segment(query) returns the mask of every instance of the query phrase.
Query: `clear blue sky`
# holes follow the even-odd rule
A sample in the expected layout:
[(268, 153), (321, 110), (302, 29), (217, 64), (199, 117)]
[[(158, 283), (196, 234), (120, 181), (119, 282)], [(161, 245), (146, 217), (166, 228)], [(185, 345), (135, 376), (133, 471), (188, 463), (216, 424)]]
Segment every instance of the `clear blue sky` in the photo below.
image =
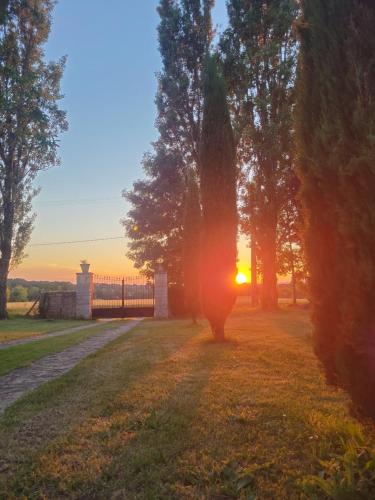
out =
[[(120, 192), (125, 188), (130, 188), (134, 180), (142, 176), (141, 160), (157, 133), (154, 127), (156, 113), (154, 101), (156, 90), (155, 74), (160, 68), (157, 35), (158, 16), (156, 10), (158, 0), (60, 0), (54, 10), (52, 31), (46, 50), (46, 58), (54, 60), (64, 55), (69, 56), (61, 88), (65, 96), (60, 106), (68, 112), (69, 131), (61, 137), (61, 166), (41, 173), (36, 183), (43, 189), (35, 202), (37, 217), (31, 244), (46, 242), (120, 236), (124, 233), (118, 220), (126, 214), (126, 207)], [(12, 275), (30, 278), (63, 279), (73, 277), (81, 258), (89, 259), (96, 272), (120, 273), (129, 271), (130, 265), (125, 257), (126, 241), (112, 241), (59, 247), (29, 247), (27, 251), (29, 256)], [(225, 0), (218, 0), (214, 12), (214, 24), (225, 27), (226, 14)]]

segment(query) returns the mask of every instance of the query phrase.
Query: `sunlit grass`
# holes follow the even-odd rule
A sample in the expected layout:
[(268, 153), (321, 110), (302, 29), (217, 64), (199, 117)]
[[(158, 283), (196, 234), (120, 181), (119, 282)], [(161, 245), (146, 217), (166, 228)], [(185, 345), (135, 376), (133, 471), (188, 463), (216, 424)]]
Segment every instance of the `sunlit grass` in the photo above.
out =
[(78, 331), (55, 337), (45, 338), (34, 342), (21, 345), (16, 345), (0, 350), (0, 376), (1, 376), (17, 368), (20, 368), (51, 354), (56, 353), (81, 342), (96, 334), (100, 333), (112, 328), (121, 326), (125, 321), (116, 321), (96, 324), (87, 322), (87, 328)]
[(0, 343), (12, 340), (21, 339), (55, 332), (73, 327), (89, 324), (88, 322), (76, 320), (50, 320), (20, 317), (14, 317), (7, 320), (0, 321)]
[(31, 308), (34, 303), (35, 302), (8, 302), (7, 307), (8, 311), (12, 314), (20, 314), (18, 315), (26, 314)]
[[(336, 479), (322, 461), (338, 456), (338, 477), (346, 471), (356, 455), (344, 455), (357, 442), (372, 455), (373, 430), (357, 423), (348, 416), (346, 396), (328, 388), (321, 376), (311, 348), (311, 327), (306, 310), (286, 308), (270, 315), (252, 310), (242, 301), (228, 323), (229, 341), (224, 344), (213, 343), (207, 325), (190, 326), (187, 321), (145, 322), (82, 363), (62, 378), (44, 386), (11, 407), (0, 421), (0, 485), (0, 497), (10, 495), (38, 498), (183, 498), (242, 498), (277, 499), (324, 498), (322, 486), (314, 483), (314, 477), (326, 480), (325, 489), (335, 492)], [(351, 498), (372, 498), (367, 496), (354, 496), (352, 483)]]

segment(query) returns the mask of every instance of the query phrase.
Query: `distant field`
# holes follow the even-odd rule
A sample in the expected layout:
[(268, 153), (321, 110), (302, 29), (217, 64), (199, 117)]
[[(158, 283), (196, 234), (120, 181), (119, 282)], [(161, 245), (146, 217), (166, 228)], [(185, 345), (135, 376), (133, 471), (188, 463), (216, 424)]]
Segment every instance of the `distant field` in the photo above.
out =
[[(142, 297), (138, 299), (126, 299), (124, 303), (125, 307), (133, 307), (137, 306), (148, 307), (149, 305), (151, 308), (154, 304), (154, 300), (147, 298), (143, 299)], [(94, 307), (121, 307), (122, 302), (121, 299), (114, 299), (110, 300), (102, 299), (96, 299), (92, 302)]]
[(32, 306), (34, 302), (30, 301), (32, 302), (9, 302), (8, 305), (8, 311), (9, 311), (14, 314), (26, 314), (28, 311)]
[[(138, 299), (125, 299), (125, 307), (143, 306), (148, 307), (148, 306), (152, 307), (154, 305), (154, 301), (152, 298), (148, 299), (147, 298), (143, 299), (142, 298)], [(93, 304), (94, 307), (121, 307), (121, 299), (113, 299), (109, 300), (103, 299), (94, 299)], [(240, 296), (237, 300), (237, 305), (248, 305), (250, 301), (250, 297), (246, 296)], [(287, 305), (292, 304), (292, 299), (284, 298), (279, 298), (279, 305)], [(298, 305), (304, 305), (308, 304), (308, 299), (298, 299), (297, 302)]]
[[(251, 298), (248, 296), (239, 296), (237, 299), (237, 305), (248, 305), (250, 302)], [(279, 298), (278, 301), (280, 305), (292, 305), (292, 299), (290, 298)], [(308, 299), (297, 299), (297, 304), (300, 305), (306, 305), (309, 303)]]
[[(11, 313), (16, 314), (26, 314), (33, 304), (33, 302), (15, 302), (11, 303), (8, 303), (8, 308)], [(110, 300), (100, 299), (96, 299), (92, 302), (94, 307), (121, 307), (121, 299), (114, 299)], [(154, 303), (153, 299), (125, 299), (125, 307), (132, 307), (138, 305), (148, 307), (148, 306), (152, 307)], [(237, 304), (249, 304), (250, 298), (246, 296), (243, 296), (238, 298)], [(292, 299), (280, 298), (278, 302), (282, 305), (287, 305), (292, 303)], [(300, 305), (308, 304), (308, 299), (298, 299), (297, 302)]]

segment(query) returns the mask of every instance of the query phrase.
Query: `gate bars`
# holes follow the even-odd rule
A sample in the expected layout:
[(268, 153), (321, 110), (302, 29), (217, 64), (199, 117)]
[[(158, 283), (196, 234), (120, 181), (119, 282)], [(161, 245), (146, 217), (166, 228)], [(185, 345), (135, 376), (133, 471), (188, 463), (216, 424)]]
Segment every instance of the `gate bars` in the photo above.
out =
[(154, 307), (154, 281), (142, 276), (121, 277), (123, 276), (103, 276), (94, 274), (93, 279), (94, 286), (93, 305), (93, 309), (117, 309)]

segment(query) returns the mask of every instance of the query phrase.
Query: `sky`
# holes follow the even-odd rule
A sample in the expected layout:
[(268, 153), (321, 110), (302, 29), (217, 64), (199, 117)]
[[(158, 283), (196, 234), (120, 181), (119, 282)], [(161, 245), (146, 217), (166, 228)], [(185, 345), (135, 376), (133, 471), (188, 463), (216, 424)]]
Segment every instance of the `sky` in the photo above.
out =
[[(31, 241), (26, 250), (27, 257), (19, 267), (11, 272), (11, 276), (39, 280), (74, 280), (81, 259), (91, 262), (91, 269), (94, 273), (113, 275), (135, 274), (132, 264), (126, 257), (126, 239), (59, 245), (48, 245), (55, 242), (123, 237), (124, 232), (119, 220), (126, 215), (128, 208), (121, 194), (124, 189), (130, 189), (134, 181), (143, 176), (141, 162), (144, 153), (151, 148), (150, 144), (158, 136), (155, 128), (156, 108), (154, 102), (157, 86), (155, 74), (161, 67), (157, 37), (158, 15), (156, 11), (158, 0), (59, 0), (53, 14), (53, 24), (45, 55), (47, 60), (55, 60), (65, 55), (68, 59), (62, 82), (63, 99), (60, 104), (67, 113), (69, 131), (60, 137), (60, 151), (61, 165), (40, 173), (36, 185), (42, 188), (33, 205), (37, 216)], [(217, 0), (213, 15), (215, 24), (219, 31), (226, 25), (225, 0)], [(241, 242), (239, 255), (241, 271), (249, 267), (246, 246)]]

